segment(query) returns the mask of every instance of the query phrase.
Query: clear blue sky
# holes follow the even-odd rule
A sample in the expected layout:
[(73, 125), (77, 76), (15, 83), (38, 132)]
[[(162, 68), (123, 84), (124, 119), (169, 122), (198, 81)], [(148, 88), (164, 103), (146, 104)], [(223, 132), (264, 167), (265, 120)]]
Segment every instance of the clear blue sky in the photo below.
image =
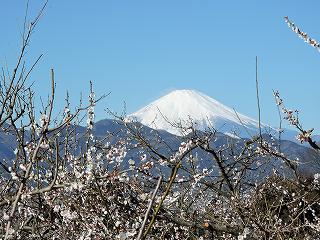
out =
[[(192, 0), (131, 1), (117, 0), (84, 1), (74, 0), (51, 0), (40, 23), (35, 32), (27, 56), (28, 61), (34, 60), (40, 53), (45, 55), (32, 76), (38, 96), (46, 96), (50, 89), (49, 78), (50, 68), (55, 68), (57, 85), (57, 105), (62, 107), (65, 93), (69, 90), (75, 107), (81, 91), (87, 96), (89, 80), (93, 81), (97, 94), (111, 92), (110, 96), (98, 105), (96, 114), (98, 119), (108, 117), (102, 109), (108, 107), (118, 112), (122, 111), (123, 101), (127, 103), (127, 112), (131, 113), (173, 89), (196, 89), (253, 118), (257, 118), (255, 91), (255, 56), (259, 57), (259, 73), (263, 122), (278, 126), (278, 117), (271, 89), (279, 89), (288, 106), (299, 109), (305, 128), (314, 127), (319, 130), (320, 53), (297, 37), (285, 24), (283, 17), (287, 15), (300, 27), (314, 38), (320, 40), (320, 0), (302, 1), (259, 1), (249, 0), (235, 1)], [(25, 9), (25, 0), (8, 0), (0, 2), (0, 27), (1, 31), (0, 44), (0, 65), (7, 63), (10, 67), (17, 56)], [(43, 1), (30, 0), (30, 15), (34, 16)]]

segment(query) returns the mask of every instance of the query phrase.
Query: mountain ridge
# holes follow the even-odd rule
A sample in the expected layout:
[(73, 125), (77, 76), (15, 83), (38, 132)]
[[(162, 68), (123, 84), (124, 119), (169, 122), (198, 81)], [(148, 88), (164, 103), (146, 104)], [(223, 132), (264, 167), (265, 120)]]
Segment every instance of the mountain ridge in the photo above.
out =
[[(177, 135), (183, 135), (183, 133), (177, 128), (171, 125), (178, 123), (183, 127), (188, 127), (188, 125), (194, 124), (198, 130), (204, 131), (213, 128), (220, 132), (230, 135), (238, 135), (241, 137), (249, 137), (251, 134), (256, 133), (259, 125), (258, 121), (243, 114), (237, 112), (233, 109), (206, 95), (196, 90), (183, 89), (173, 91), (152, 102), (139, 110), (127, 116), (128, 117), (145, 125), (157, 129), (161, 129)], [(271, 129), (275, 132), (277, 130), (263, 123), (260, 125), (265, 129)]]

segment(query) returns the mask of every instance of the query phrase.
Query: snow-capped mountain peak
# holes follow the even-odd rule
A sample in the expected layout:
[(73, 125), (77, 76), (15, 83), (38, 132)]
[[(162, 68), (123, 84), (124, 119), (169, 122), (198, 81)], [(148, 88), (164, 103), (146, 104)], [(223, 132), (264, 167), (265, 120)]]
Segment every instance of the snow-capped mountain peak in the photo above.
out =
[(239, 113), (236, 113), (234, 109), (226, 106), (214, 99), (200, 92), (193, 90), (176, 90), (154, 101), (136, 112), (129, 115), (130, 118), (152, 128), (164, 130), (177, 135), (182, 135), (181, 129), (175, 127), (174, 124), (180, 124), (184, 127), (190, 126), (191, 121), (198, 130), (205, 130), (209, 128), (213, 128), (220, 132), (231, 135), (238, 135), (241, 137), (248, 137), (249, 133), (256, 134), (258, 127), (258, 121)]

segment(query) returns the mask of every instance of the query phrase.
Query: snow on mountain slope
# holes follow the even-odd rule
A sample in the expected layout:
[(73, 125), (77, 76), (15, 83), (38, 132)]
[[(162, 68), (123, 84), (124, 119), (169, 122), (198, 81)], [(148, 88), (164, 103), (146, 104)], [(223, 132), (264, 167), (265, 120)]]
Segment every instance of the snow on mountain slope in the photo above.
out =
[[(181, 129), (174, 127), (173, 124), (180, 124), (184, 127), (189, 127), (191, 121), (198, 130), (206, 130), (209, 128), (213, 128), (220, 132), (233, 136), (247, 137), (258, 132), (258, 121), (239, 113), (236, 114), (234, 110), (226, 106), (212, 98), (204, 94), (194, 90), (175, 90), (144, 107), (136, 112), (129, 115), (128, 117), (143, 124), (156, 129), (161, 129), (177, 135), (181, 135), (185, 133), (181, 132)], [(262, 128), (268, 128), (266, 125), (262, 124)]]

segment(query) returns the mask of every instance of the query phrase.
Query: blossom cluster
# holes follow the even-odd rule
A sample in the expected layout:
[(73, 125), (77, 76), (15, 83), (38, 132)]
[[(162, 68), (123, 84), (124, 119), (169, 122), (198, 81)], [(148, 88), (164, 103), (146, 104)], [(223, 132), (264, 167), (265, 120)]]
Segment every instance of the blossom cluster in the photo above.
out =
[(302, 31), (291, 21), (290, 21), (288, 17), (286, 15), (285, 20), (285, 21), (291, 29), (294, 32), (302, 39), (307, 43), (318, 50), (319, 52), (320, 50), (320, 42), (319, 44), (316, 40), (309, 37), (308, 34)]
[(284, 104), (283, 100), (280, 96), (280, 94), (278, 91), (274, 91), (274, 95), (276, 100), (277, 107), (278, 106), (284, 115), (284, 117), (283, 118), (288, 121), (291, 125), (297, 128), (300, 132), (296, 137), (296, 139), (300, 141), (301, 143), (306, 142), (310, 139), (311, 136), (314, 129), (305, 130), (303, 129), (298, 116), (299, 112), (300, 111), (296, 110), (295, 111), (287, 109)]

